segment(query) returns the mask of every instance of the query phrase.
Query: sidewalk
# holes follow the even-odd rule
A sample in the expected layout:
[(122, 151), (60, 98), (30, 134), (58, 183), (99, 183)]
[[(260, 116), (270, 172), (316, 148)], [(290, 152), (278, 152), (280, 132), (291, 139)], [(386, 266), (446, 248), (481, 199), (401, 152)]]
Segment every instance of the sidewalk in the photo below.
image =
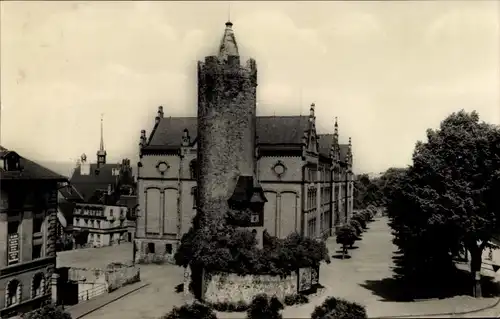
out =
[(66, 308), (65, 310), (69, 312), (73, 319), (78, 319), (83, 317), (109, 304), (149, 285), (149, 283), (141, 282), (136, 282), (138, 283), (131, 284), (118, 289), (110, 293), (107, 293), (83, 302)]
[[(377, 217), (375, 221), (368, 225), (369, 229), (364, 233), (361, 241), (356, 242), (357, 248), (350, 250), (349, 254), (352, 258), (344, 260), (333, 258), (330, 265), (322, 264), (320, 271), (320, 283), (326, 288), (320, 295), (309, 297), (310, 303), (302, 305), (286, 307), (282, 313), (284, 318), (309, 318), (315, 307), (321, 304), (327, 297), (332, 296), (345, 299), (359, 303), (365, 306), (369, 318), (400, 318), (423, 317), (434, 317), (438, 316), (453, 317), (473, 316), (479, 316), (483, 314), (495, 314), (499, 311), (498, 298), (482, 298), (478, 299), (468, 296), (457, 296), (452, 298), (409, 302), (400, 302), (393, 300), (387, 292), (393, 289), (392, 277), (393, 253), (396, 249), (392, 242), (391, 230), (388, 225), (388, 217)], [(336, 251), (340, 249), (333, 237), (326, 242), (331, 255), (337, 255)], [(218, 318), (245, 318), (245, 313), (223, 313), (217, 312)]]

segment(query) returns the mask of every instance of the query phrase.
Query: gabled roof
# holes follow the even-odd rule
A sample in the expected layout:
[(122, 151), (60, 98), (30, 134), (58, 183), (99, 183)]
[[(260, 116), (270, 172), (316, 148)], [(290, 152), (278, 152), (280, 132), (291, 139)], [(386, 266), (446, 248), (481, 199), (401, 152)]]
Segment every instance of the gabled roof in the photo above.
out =
[(22, 157), (15, 152), (0, 146), (0, 159), (6, 159), (10, 156), (18, 156), (21, 170), (9, 171), (5, 170), (4, 167), (0, 167), (0, 179), (5, 180), (49, 180), (60, 181), (62, 182), (67, 181), (67, 178), (44, 167), (26, 158)]
[(74, 171), (70, 181), (71, 184), (83, 198), (85, 201), (89, 201), (95, 194), (99, 190), (106, 190), (110, 184), (114, 187), (119, 177), (118, 175), (113, 175), (113, 169), (119, 169), (121, 164), (107, 164), (101, 165), (98, 170), (97, 164), (86, 164), (90, 166), (90, 170), (88, 175), (81, 175), (81, 165), (77, 167)]
[[(256, 128), (258, 139), (257, 143), (260, 145), (264, 144), (271, 145), (301, 144), (304, 133), (309, 127), (309, 120), (308, 116), (258, 116), (256, 120)], [(180, 148), (184, 129), (187, 129), (192, 141), (196, 140), (197, 130), (197, 117), (168, 117), (161, 119), (152, 135), (148, 144), (144, 149), (165, 149)]]
[[(325, 156), (330, 156), (330, 152), (334, 135), (335, 134), (318, 134), (319, 140), (318, 139), (319, 147), (319, 152)], [(347, 157), (349, 149), (349, 145), (347, 144), (339, 144), (340, 152), (340, 159), (341, 161), (345, 161)]]

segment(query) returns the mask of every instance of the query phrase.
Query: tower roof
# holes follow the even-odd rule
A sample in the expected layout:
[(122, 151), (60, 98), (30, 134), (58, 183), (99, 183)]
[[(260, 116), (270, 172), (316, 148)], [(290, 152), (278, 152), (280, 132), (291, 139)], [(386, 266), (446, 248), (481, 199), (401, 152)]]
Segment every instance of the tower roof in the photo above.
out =
[(218, 57), (222, 60), (227, 60), (227, 56), (239, 56), (239, 52), (235, 36), (232, 27), (234, 25), (229, 21), (225, 23), (226, 27), (219, 47)]
[(106, 154), (106, 152), (104, 148), (103, 128), (103, 117), (101, 114), (100, 137), (100, 147), (97, 153), (97, 155), (101, 155), (105, 156)]

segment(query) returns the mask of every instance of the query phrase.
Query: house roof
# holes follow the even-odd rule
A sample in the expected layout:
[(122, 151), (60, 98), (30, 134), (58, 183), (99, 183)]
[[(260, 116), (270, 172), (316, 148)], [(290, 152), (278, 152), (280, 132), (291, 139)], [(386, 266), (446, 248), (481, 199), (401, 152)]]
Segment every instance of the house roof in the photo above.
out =
[(88, 175), (81, 175), (81, 165), (77, 167), (74, 171), (70, 181), (71, 184), (77, 191), (85, 201), (89, 201), (95, 194), (99, 190), (107, 190), (109, 184), (115, 185), (119, 177), (118, 175), (113, 175), (113, 169), (120, 169), (120, 164), (114, 163), (116, 164), (107, 164), (101, 165), (98, 170), (97, 164), (88, 164), (90, 168)]
[(127, 206), (131, 212), (134, 209), (138, 204), (137, 196), (135, 195), (121, 195), (117, 203), (117, 205), (123, 206)]
[(21, 170), (12, 171), (8, 171), (3, 168), (5, 167), (0, 167), (0, 179), (5, 180), (42, 180), (67, 181), (67, 178), (59, 174), (52, 171), (47, 168), (19, 155), (13, 151), (0, 146), (0, 158), (5, 159), (9, 156), (19, 156), (19, 162), (21, 166)]
[[(289, 144), (301, 144), (304, 133), (309, 127), (309, 116), (258, 116), (256, 122), (256, 128), (258, 139), (258, 144), (278, 145)], [(197, 117), (169, 117), (167, 118), (161, 118), (159, 123), (152, 135), (148, 144), (144, 149), (165, 149), (180, 148), (184, 129), (187, 129), (192, 141), (196, 140), (197, 130)]]
[[(325, 156), (330, 156), (330, 152), (334, 135), (335, 134), (318, 134), (318, 136), (319, 152)], [(347, 144), (339, 144), (340, 152), (340, 160), (344, 162), (348, 154), (349, 149), (349, 145)]]

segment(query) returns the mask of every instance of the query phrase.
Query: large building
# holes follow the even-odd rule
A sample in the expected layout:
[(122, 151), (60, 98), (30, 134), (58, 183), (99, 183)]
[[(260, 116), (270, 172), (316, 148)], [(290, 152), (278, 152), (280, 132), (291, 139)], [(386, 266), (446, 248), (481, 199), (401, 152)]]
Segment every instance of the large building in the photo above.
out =
[(130, 160), (125, 159), (120, 163), (106, 163), (107, 154), (104, 147), (102, 118), (101, 121), (101, 136), (100, 147), (97, 153), (97, 163), (88, 163), (86, 155), (82, 155), (80, 160), (70, 179), (71, 188), (59, 191), (64, 199), (60, 206), (59, 220), (67, 227), (71, 226), (72, 231), (88, 233), (86, 243), (92, 247), (98, 247), (107, 246), (133, 240), (135, 232), (135, 210), (137, 206), (137, 199), (135, 189), (135, 183)]
[(0, 285), (2, 293), (0, 293), (0, 317), (5, 318), (37, 308), (43, 303), (51, 300), (51, 278), (56, 265), (56, 256), (55, 247), (56, 233), (57, 193), (61, 183), (67, 183), (67, 178), (53, 172), (21, 156), (0, 146), (0, 177), (1, 189), (0, 212)]
[(137, 262), (148, 262), (156, 259), (171, 260), (181, 237), (191, 227), (191, 221), (197, 210), (201, 210), (216, 219), (229, 210), (250, 210), (255, 231), (259, 234), (265, 229), (272, 235), (283, 238), (293, 232), (315, 237), (325, 234), (331, 235), (335, 228), (347, 220), (353, 209), (352, 155), (350, 139), (347, 145), (339, 144), (337, 119), (330, 134), (320, 134), (316, 129), (315, 104), (311, 105), (310, 114), (305, 116), (256, 116), (256, 102), (257, 68), (254, 60), (249, 60), (244, 67), (240, 63), (238, 49), (231, 23), (227, 22), (218, 56), (210, 56), (198, 64), (198, 117), (166, 117), (162, 106), (159, 107), (154, 126), (149, 136), (142, 130), (140, 140), (140, 161), (138, 165), (138, 196), (139, 210), (135, 245)]

